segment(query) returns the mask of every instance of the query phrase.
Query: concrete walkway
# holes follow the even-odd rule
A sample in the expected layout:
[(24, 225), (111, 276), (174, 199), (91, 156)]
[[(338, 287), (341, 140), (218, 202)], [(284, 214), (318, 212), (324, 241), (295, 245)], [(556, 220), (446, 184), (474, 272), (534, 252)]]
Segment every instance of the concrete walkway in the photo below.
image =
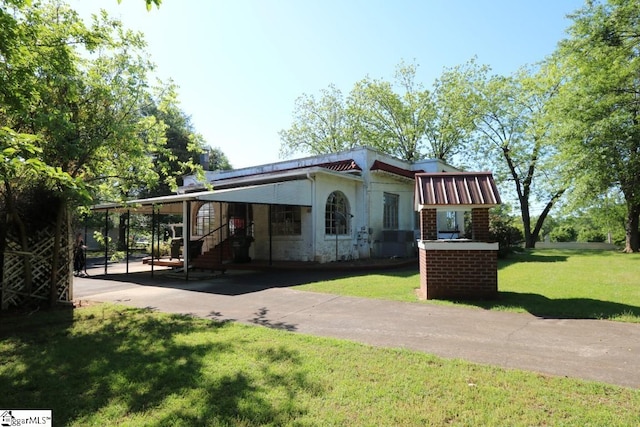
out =
[[(293, 285), (336, 277), (340, 273), (329, 271), (232, 272), (222, 276), (202, 276), (188, 282), (165, 271), (156, 271), (153, 278), (148, 272), (102, 276), (99, 267), (88, 278), (75, 278), (73, 299), (117, 303), (137, 307), (146, 307), (165, 312), (186, 314), (219, 320), (229, 320), (321, 336), (341, 338), (376, 346), (398, 347), (421, 351), (447, 358), (458, 358), (474, 362), (549, 374), (591, 380), (640, 389), (640, 325), (597, 320), (547, 319), (527, 314), (508, 313), (417, 303), (403, 303), (298, 291), (288, 288)], [(117, 269), (110, 268), (109, 272), (118, 273)]]

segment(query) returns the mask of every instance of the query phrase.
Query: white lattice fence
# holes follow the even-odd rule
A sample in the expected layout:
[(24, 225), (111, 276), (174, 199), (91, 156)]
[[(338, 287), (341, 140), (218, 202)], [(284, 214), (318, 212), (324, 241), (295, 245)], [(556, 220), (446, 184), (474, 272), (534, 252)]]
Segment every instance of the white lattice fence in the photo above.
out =
[[(51, 285), (51, 271), (54, 243), (53, 227), (51, 229), (38, 232), (29, 239), (29, 252), (23, 252), (15, 237), (11, 233), (7, 236), (2, 283), (1, 303), (0, 307), (4, 310), (13, 307), (17, 307), (29, 302), (36, 301), (45, 302), (49, 301)], [(72, 298), (71, 285), (71, 240), (67, 233), (63, 233), (60, 246), (56, 287), (57, 301), (68, 301)], [(28, 258), (31, 264), (32, 285), (30, 293), (26, 288), (25, 262)]]

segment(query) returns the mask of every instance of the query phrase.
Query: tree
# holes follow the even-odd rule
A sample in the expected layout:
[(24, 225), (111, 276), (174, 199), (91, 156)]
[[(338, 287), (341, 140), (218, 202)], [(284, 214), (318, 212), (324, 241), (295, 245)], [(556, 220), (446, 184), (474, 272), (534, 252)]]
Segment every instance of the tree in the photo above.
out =
[(288, 157), (296, 153), (320, 154), (345, 150), (358, 145), (351, 130), (351, 122), (346, 109), (341, 91), (334, 84), (320, 91), (320, 98), (316, 99), (313, 95), (304, 94), (296, 99), (294, 110), (294, 121), (291, 128), (278, 132), (282, 141), (280, 151), (281, 157)]
[(569, 30), (569, 37), (561, 43), (557, 53), (558, 60), (566, 67), (568, 80), (561, 93), (561, 112), (570, 125), (565, 129), (568, 143), (562, 147), (563, 155), (575, 165), (574, 171), (580, 185), (574, 196), (586, 199), (617, 189), (623, 194), (626, 206), (625, 241), (625, 252), (640, 252), (640, 79), (640, 3), (636, 1), (610, 0), (606, 2), (590, 1), (572, 16), (573, 23)]
[(298, 152), (313, 154), (319, 154), (346, 150), (362, 144), (410, 162), (426, 157), (449, 161), (460, 149), (475, 125), (473, 106), (475, 102), (474, 93), (468, 82), (472, 77), (484, 72), (484, 68), (476, 65), (474, 60), (462, 66), (445, 70), (440, 78), (435, 81), (433, 91), (429, 91), (416, 81), (417, 65), (401, 63), (397, 66), (393, 82), (368, 77), (356, 83), (345, 101), (340, 90), (333, 85), (321, 91), (320, 99), (306, 93), (296, 100), (293, 125), (287, 130), (281, 131), (281, 156), (286, 157)]
[(218, 147), (207, 147), (206, 152), (208, 159), (207, 166), (208, 166), (207, 170), (213, 171), (222, 170), (231, 170), (232, 166), (229, 161), (229, 160), (222, 150)]
[[(59, 2), (29, 4), (17, 1), (1, 1), (0, 6), (0, 122), (3, 126), (3, 155), (12, 157), (11, 164), (15, 166), (22, 162), (26, 168), (1, 168), (3, 186), (3, 208), (7, 213), (3, 222), (3, 230), (17, 229), (22, 243), (27, 230), (18, 226), (26, 214), (14, 208), (20, 193), (44, 191), (55, 196), (58, 208), (52, 215), (56, 220), (55, 248), (51, 258), (51, 283), (56, 283), (63, 221), (71, 201), (87, 204), (97, 197), (116, 201), (144, 182), (151, 186), (160, 179), (154, 168), (153, 157), (164, 148), (163, 124), (151, 116), (144, 116), (141, 112), (151, 97), (146, 76), (152, 67), (144, 52), (144, 42), (140, 34), (125, 30), (119, 21), (110, 19), (104, 12), (95, 17), (90, 26), (85, 25), (69, 7)], [(26, 166), (40, 168), (33, 180), (18, 179), (29, 170)], [(18, 152), (8, 143), (18, 141), (23, 150)], [(52, 302), (56, 301), (55, 287), (51, 286)]]
[[(160, 7), (162, 0), (145, 0), (147, 10), (151, 10), (152, 7), (155, 3), (156, 7)], [(118, 3), (121, 3), (122, 1), (123, 0), (118, 0)]]
[[(176, 187), (182, 185), (182, 177), (187, 174), (200, 172), (203, 166), (200, 161), (200, 156), (206, 152), (204, 138), (194, 130), (190, 117), (179, 108), (176, 87), (171, 84), (159, 89), (158, 95), (151, 99), (143, 109), (143, 115), (158, 121), (163, 130), (164, 146), (158, 149), (152, 157), (155, 173), (158, 177), (158, 182), (151, 186), (145, 183), (132, 195), (142, 198), (169, 195), (175, 191)], [(146, 137), (145, 133), (140, 137)]]
[[(533, 248), (548, 214), (567, 189), (568, 182), (558, 179), (561, 165), (556, 161), (557, 134), (554, 129), (558, 121), (551, 119), (550, 101), (557, 93), (560, 82), (559, 71), (551, 62), (536, 70), (524, 68), (511, 77), (495, 76), (477, 83), (477, 88), (480, 99), (476, 110), (479, 118), (474, 147), (471, 154), (476, 163), (493, 171), (499, 181), (506, 183), (511, 182), (513, 191), (518, 200), (524, 229), (525, 247)], [(533, 225), (531, 211), (532, 203), (537, 201), (544, 203), (543, 209)]]
[(435, 119), (435, 107), (429, 91), (423, 88), (415, 79), (417, 69), (417, 65), (401, 63), (396, 69), (395, 78), (396, 85), (403, 93), (399, 94), (394, 91), (394, 87), (390, 82), (368, 78), (356, 83), (350, 95), (348, 111), (359, 141), (389, 154), (410, 162), (423, 158), (422, 142), (428, 125)]
[(488, 67), (477, 65), (474, 58), (463, 65), (444, 70), (442, 74), (435, 82), (430, 97), (434, 110), (423, 135), (426, 142), (426, 156), (449, 162), (461, 151), (467, 146), (472, 134), (476, 130), (479, 118), (477, 115), (478, 111), (475, 107), (480, 101), (478, 94), (473, 88), (473, 82), (481, 80), (488, 71)]

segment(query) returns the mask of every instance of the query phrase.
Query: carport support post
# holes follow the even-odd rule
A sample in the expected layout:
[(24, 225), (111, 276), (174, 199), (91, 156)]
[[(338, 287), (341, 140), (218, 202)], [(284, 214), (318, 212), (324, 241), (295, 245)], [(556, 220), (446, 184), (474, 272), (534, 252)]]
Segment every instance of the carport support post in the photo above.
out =
[(185, 278), (188, 282), (189, 278), (189, 263), (191, 254), (190, 253), (191, 224), (191, 201), (185, 201), (183, 207), (184, 213), (184, 217), (183, 224), (184, 222), (183, 239), (183, 251)]
[(155, 219), (156, 215), (155, 210), (155, 205), (152, 205), (152, 212), (151, 233), (151, 277), (155, 276), (154, 275), (154, 255), (155, 235)]
[(272, 266), (272, 237), (273, 233), (272, 226), (272, 206), (270, 203), (268, 206), (268, 218), (269, 216), (268, 223), (269, 245), (269, 266)]
[(109, 240), (108, 233), (108, 227), (109, 209), (106, 209), (105, 214), (105, 228), (104, 239), (105, 251), (104, 256), (105, 254), (104, 263), (104, 272), (105, 276), (107, 275), (108, 253)]
[(126, 274), (129, 274), (129, 266), (130, 244), (130, 210), (127, 210), (126, 225)]

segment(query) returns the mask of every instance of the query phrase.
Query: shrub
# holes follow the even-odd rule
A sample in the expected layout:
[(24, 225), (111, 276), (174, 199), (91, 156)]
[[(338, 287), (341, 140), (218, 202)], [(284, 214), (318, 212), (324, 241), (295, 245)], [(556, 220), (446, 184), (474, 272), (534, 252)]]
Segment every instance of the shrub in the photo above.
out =
[[(168, 241), (161, 241), (158, 248), (158, 243), (154, 242), (153, 249), (153, 257), (154, 257), (158, 258), (162, 256), (166, 256), (170, 254), (171, 246), (170, 242)], [(151, 245), (148, 245), (146, 251), (151, 254)]]
[(580, 242), (605, 242), (606, 238), (605, 234), (600, 231), (592, 229), (586, 229), (579, 232), (577, 239)]
[(516, 246), (523, 241), (523, 234), (521, 230), (512, 225), (512, 219), (496, 215), (491, 215), (490, 218), (489, 231), (492, 239), (499, 243), (499, 251), (498, 253), (499, 257), (503, 258), (513, 251), (513, 247)]
[(572, 226), (568, 225), (562, 225), (555, 228), (550, 232), (550, 237), (553, 242), (575, 242), (577, 239), (577, 232)]

